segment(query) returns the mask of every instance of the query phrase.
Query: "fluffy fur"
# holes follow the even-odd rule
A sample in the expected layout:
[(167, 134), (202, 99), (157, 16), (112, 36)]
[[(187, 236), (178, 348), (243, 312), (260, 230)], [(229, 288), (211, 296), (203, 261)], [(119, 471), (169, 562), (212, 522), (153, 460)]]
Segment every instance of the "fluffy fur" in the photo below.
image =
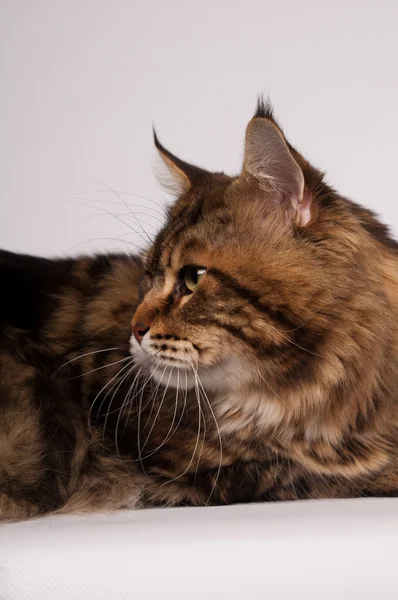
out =
[[(398, 494), (398, 405), (398, 246), (374, 214), (337, 194), (316, 170), (287, 142), (268, 105), (261, 102), (247, 130), (243, 168), (238, 177), (204, 171), (177, 158), (154, 140), (180, 193), (154, 243), (142, 257), (116, 255), (50, 260), (1, 252), (0, 345), (0, 519), (17, 520), (54, 512), (90, 511), (142, 506), (224, 504), (232, 502)], [(193, 292), (187, 288), (183, 270), (191, 264), (207, 270)], [(140, 328), (142, 338), (131, 337), (131, 326)]]

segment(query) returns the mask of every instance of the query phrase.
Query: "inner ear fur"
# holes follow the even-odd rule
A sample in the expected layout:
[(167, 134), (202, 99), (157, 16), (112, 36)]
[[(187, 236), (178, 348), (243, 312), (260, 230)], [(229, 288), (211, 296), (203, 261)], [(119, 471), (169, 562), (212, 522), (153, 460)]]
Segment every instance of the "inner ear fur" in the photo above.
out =
[(312, 220), (312, 193), (306, 188), (303, 171), (293, 156), (281, 131), (270, 116), (256, 116), (249, 122), (246, 132), (243, 172), (255, 178), (261, 188), (271, 195), (273, 199), (279, 203), (284, 211), (288, 221), (300, 226), (305, 226)]

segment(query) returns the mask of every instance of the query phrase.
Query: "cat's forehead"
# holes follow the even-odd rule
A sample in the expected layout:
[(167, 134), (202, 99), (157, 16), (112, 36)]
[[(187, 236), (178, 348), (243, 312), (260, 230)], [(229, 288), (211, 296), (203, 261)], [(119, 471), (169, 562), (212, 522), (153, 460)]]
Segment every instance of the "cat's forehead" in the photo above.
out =
[(279, 214), (265, 192), (260, 190), (253, 180), (227, 176), (223, 174), (213, 174), (197, 185), (193, 186), (188, 192), (180, 196), (170, 209), (167, 223), (159, 233), (152, 248), (148, 251), (145, 262), (147, 267), (152, 273), (161, 272), (168, 267), (181, 268), (182, 264), (200, 264), (205, 265), (213, 261), (215, 254), (220, 260), (223, 256), (229, 263), (231, 259), (240, 261), (249, 256), (251, 261), (257, 262), (259, 255), (269, 254), (277, 244), (280, 248), (289, 243), (290, 237), (287, 233), (285, 219)]
[(169, 267), (171, 255), (176, 248), (186, 243), (188, 238), (191, 249), (205, 246), (210, 241), (206, 234), (218, 225), (221, 229), (228, 219), (226, 213), (228, 209), (228, 192), (234, 179), (222, 173), (216, 173), (208, 176), (186, 193), (180, 196), (174, 204), (169, 209), (167, 223), (159, 233), (154, 244), (147, 253), (145, 262), (148, 269), (155, 272), (160, 265)]
[(231, 177), (222, 173), (209, 173), (193, 186), (184, 194), (180, 196), (169, 210), (169, 221), (168, 225), (172, 227), (176, 225), (176, 221), (182, 220), (183, 221), (193, 220), (196, 222), (203, 214), (208, 213), (224, 206), (226, 199), (226, 191), (230, 188), (231, 184), (236, 178)]

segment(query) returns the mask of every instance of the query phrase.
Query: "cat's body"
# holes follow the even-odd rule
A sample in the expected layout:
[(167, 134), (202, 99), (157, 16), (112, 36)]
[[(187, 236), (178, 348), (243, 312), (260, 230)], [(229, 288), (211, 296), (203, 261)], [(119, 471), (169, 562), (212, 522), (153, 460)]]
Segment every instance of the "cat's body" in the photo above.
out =
[(89, 511), (155, 505), (199, 505), (268, 500), (398, 494), (398, 247), (372, 213), (338, 196), (294, 149), (286, 144), (269, 111), (262, 104), (248, 129), (244, 169), (238, 178), (208, 173), (178, 160), (157, 143), (163, 157), (184, 190), (170, 211), (168, 222), (143, 260), (123, 254), (52, 261), (0, 252), (1, 297), (0, 302), (0, 519), (21, 519), (57, 511)]

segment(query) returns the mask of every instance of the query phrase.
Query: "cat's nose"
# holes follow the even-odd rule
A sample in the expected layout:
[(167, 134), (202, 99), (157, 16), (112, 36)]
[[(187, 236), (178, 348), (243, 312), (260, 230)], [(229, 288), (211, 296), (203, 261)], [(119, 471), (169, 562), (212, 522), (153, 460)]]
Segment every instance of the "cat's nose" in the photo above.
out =
[(135, 338), (140, 345), (145, 334), (149, 331), (149, 327), (137, 322), (132, 324), (132, 332)]

